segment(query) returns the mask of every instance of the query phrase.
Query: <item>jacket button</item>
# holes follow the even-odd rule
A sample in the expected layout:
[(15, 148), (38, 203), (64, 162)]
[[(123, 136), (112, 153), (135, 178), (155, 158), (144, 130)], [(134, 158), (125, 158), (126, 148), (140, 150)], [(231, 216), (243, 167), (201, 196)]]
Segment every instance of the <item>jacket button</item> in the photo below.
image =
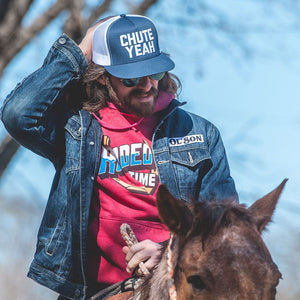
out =
[(95, 181), (94, 180), (94, 177), (92, 176), (91, 175), (91, 180)]
[(82, 292), (78, 289), (76, 289), (74, 293), (74, 294), (75, 297), (79, 297), (81, 293)]
[(92, 141), (89, 143), (92, 147), (94, 144), (94, 142)]
[(62, 37), (60, 38), (59, 38), (58, 42), (61, 44), (65, 44), (66, 42), (66, 38)]
[(82, 135), (81, 134), (81, 128), (80, 126), (76, 132), (75, 130), (75, 134), (78, 136)]

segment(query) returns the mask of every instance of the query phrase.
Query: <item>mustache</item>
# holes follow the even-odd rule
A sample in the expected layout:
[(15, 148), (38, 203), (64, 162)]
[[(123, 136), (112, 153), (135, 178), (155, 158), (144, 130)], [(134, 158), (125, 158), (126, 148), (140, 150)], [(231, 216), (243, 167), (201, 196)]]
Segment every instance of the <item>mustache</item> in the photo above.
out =
[(157, 89), (153, 87), (151, 87), (151, 89), (147, 92), (137, 89), (132, 91), (131, 94), (133, 96), (139, 97), (140, 96), (152, 96), (157, 97), (158, 95), (158, 89)]

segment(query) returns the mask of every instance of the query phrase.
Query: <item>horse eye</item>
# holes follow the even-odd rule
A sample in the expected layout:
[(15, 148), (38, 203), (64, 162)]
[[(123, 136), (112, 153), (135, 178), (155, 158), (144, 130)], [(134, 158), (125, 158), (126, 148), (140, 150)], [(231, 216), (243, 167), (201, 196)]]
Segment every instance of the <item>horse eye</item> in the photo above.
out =
[(199, 276), (195, 275), (194, 276), (190, 276), (187, 278), (187, 282), (191, 285), (194, 290), (201, 291), (205, 289), (206, 289), (206, 285), (205, 284)]

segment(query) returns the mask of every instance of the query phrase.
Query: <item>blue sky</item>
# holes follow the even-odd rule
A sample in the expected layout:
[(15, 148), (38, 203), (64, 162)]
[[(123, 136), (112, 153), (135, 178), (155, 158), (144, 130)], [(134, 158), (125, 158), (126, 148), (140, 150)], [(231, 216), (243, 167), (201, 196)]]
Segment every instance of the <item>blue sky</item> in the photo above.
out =
[[(179, 99), (188, 102), (186, 109), (197, 113), (213, 122), (221, 132), (227, 152), (232, 173), (242, 202), (248, 205), (274, 188), (285, 178), (290, 178), (279, 203), (274, 217), (274, 221), (265, 236), (275, 260), (278, 259), (282, 268), (287, 268), (285, 255), (289, 248), (299, 247), (299, 242), (294, 237), (299, 236), (300, 228), (299, 218), (300, 210), (299, 198), (300, 192), (300, 158), (300, 111), (299, 107), (300, 57), (296, 50), (300, 48), (299, 33), (288, 34), (281, 31), (269, 36), (267, 43), (259, 35), (250, 35), (249, 38), (259, 50), (259, 54), (250, 60), (243, 59), (236, 49), (226, 49), (234, 52), (234, 59), (220, 51), (210, 51), (203, 36), (197, 36), (197, 29), (184, 37), (178, 29), (179, 25), (175, 24), (169, 28), (173, 34), (169, 34), (165, 19), (161, 20), (158, 12), (149, 17), (157, 17), (162, 49), (170, 53), (176, 64), (174, 72), (182, 80), (183, 90)], [(38, 197), (44, 204), (49, 191), (54, 170), (50, 164), (26, 150), (20, 150), (0, 185), (0, 193), (9, 195), (22, 193), (29, 198)], [(17, 57), (6, 71), (0, 84), (0, 95), (1, 99), (26, 75), (41, 65), (43, 59), (51, 45), (59, 33), (57, 27), (58, 22), (54, 22), (51, 26)], [(241, 6), (241, 1), (225, 1), (233, 17), (243, 17), (243, 13), (249, 14), (254, 10), (252, 6)], [(299, 277), (299, 272), (296, 277), (291, 278), (288, 273), (286, 284), (296, 282)], [(286, 20), (287, 14), (282, 13), (277, 21), (282, 25)], [(281, 237), (281, 243), (287, 245), (287, 250), (277, 246), (277, 238)], [(0, 137), (5, 133), (1, 123), (0, 128)], [(300, 256), (296, 253), (294, 260), (300, 262)], [(270, 22), (270, 27), (275, 25)], [(288, 231), (291, 235), (284, 233)]]

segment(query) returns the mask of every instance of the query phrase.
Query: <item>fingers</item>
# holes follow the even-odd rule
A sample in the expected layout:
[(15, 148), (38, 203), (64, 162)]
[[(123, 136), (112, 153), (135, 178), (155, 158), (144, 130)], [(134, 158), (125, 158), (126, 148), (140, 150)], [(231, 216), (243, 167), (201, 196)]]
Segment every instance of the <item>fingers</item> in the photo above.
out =
[(159, 263), (162, 249), (161, 245), (149, 240), (145, 240), (143, 241), (138, 243), (129, 248), (127, 246), (123, 247), (123, 251), (126, 255), (127, 271), (128, 272), (132, 273), (137, 266), (138, 266), (140, 262), (144, 262), (146, 268), (150, 271)]
[(126, 255), (129, 251), (129, 247), (128, 246), (124, 246), (122, 249), (123, 253)]
[(92, 27), (88, 29), (86, 34), (79, 45), (78, 45), (81, 50), (85, 56), (88, 63), (90, 63), (92, 58), (92, 39), (93, 33), (95, 28), (93, 27)]

